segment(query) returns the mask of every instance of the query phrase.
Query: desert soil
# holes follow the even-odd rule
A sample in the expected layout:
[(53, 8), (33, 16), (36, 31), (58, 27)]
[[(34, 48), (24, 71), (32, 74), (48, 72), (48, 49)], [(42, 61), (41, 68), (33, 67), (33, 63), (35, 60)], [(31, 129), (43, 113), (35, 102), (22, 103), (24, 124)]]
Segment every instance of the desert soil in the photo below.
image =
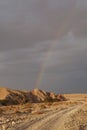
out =
[(21, 105), (17, 106), (1, 107), (0, 110), (1, 111), (0, 116), (0, 130), (87, 130), (87, 94), (66, 94), (68, 95), (64, 95), (67, 97), (68, 101), (59, 102), (49, 103), (30, 104)]

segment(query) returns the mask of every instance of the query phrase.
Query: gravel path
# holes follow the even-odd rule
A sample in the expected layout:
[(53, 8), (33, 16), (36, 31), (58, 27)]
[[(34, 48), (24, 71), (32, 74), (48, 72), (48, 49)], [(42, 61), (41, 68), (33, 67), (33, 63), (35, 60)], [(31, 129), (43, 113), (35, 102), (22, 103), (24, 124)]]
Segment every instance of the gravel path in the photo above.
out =
[(64, 107), (64, 105), (60, 106), (58, 105), (56, 106), (54, 105), (48, 108), (40, 109), (42, 110), (35, 109), (38, 110), (32, 113), (26, 112), (28, 113), (22, 113), (8, 114), (4, 114), (1, 116), (0, 117), (0, 130), (87, 130), (87, 102), (84, 102), (82, 101), (77, 104), (73, 104), (69, 106), (69, 105)]
[[(32, 120), (27, 120), (26, 122), (22, 123), (22, 126), (21, 123), (18, 127), (14, 127), (16, 128), (12, 130), (87, 130), (86, 127), (86, 123), (84, 127), (85, 128), (81, 128), (81, 125), (79, 121), (79, 125), (76, 119), (76, 123), (74, 118), (74, 120), (73, 120), (73, 116), (76, 114), (77, 116), (78, 114), (81, 110), (85, 104), (81, 104), (79, 105), (73, 106), (64, 110), (58, 111), (60, 110), (54, 110), (45, 114), (44, 114), (41, 116), (38, 115), (38, 117)], [(75, 123), (74, 126), (76, 126), (77, 127), (73, 127), (73, 123), (73, 122)], [(70, 121), (72, 125), (71, 127), (70, 125)]]

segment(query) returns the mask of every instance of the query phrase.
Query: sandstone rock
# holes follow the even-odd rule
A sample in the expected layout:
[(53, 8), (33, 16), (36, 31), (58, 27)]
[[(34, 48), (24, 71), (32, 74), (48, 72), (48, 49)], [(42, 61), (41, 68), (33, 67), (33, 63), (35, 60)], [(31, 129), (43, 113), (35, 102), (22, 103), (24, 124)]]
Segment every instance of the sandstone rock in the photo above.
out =
[(6, 105), (4, 106), (10, 105), (25, 104), (23, 103), (31, 102), (35, 103), (47, 101), (64, 101), (65, 99), (66, 98), (62, 95), (56, 95), (55, 93), (51, 92), (52, 93), (44, 91), (39, 89), (35, 89), (31, 91), (25, 92), (26, 91), (13, 90), (5, 88), (0, 88), (0, 93), (1, 91), (0, 96), (0, 105)]

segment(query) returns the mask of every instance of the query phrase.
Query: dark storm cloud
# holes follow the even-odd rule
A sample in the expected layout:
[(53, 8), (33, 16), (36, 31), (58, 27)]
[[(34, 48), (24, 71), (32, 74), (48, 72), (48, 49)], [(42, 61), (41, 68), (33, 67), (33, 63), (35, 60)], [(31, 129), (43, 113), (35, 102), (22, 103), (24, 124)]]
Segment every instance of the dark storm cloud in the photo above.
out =
[[(87, 69), (87, 61), (86, 59), (87, 53), (87, 1), (85, 0), (53, 0), (15, 0), (1, 0), (0, 3), (0, 85), (18, 89), (18, 88), (25, 89), (34, 88), (40, 72), (40, 68), (45, 61), (45, 67), (40, 88), (48, 90), (59, 91), (59, 89), (63, 89), (64, 92), (87, 92), (87, 75), (86, 77)], [(52, 49), (48, 52), (50, 44), (54, 44)], [(46, 59), (48, 53), (49, 55), (48, 59)]]
[(42, 82), (40, 88), (48, 90), (59, 91), (60, 88), (63, 88), (63, 91), (66, 92), (85, 92), (86, 90), (87, 78), (86, 74), (87, 70), (87, 62), (86, 58), (87, 54), (87, 40), (86, 38), (80, 39), (74, 37), (71, 31), (68, 34), (59, 41), (58, 40), (48, 41), (38, 43), (31, 48), (15, 49), (17, 50), (12, 51), (2, 52), (0, 58), (0, 72), (1, 76), (0, 80), (1, 84), (17, 88), (21, 87), (22, 89), (25, 88), (34, 88), (35, 86), (36, 80), (38, 79), (38, 75), (40, 71), (40, 67), (44, 62), (46, 58), (47, 54), (46, 56), (47, 49), (49, 45), (50, 44), (54, 43), (54, 45), (53, 49), (49, 52), (49, 56), (45, 63), (45, 67), (44, 72), (42, 79)]
[[(45, 40), (49, 40), (55, 37), (56, 33), (60, 30), (61, 23), (67, 18), (68, 19), (67, 15), (72, 9), (71, 10), (72, 7), (74, 12), (75, 2), (72, 1), (74, 0), (68, 1), (70, 0), (64, 0), (60, 1), (54, 0), (55, 1), (49, 0), (45, 1), (41, 0), (42, 1), (38, 0), (27, 0), (23, 1), (19, 0), (18, 1), (10, 0), (4, 0), (0, 2), (0, 37), (1, 45), (3, 49), (7, 49), (20, 47), (29, 46), (37, 42), (43, 41)], [(67, 29), (64, 30), (64, 34), (66, 30), (67, 32), (68, 30), (68, 29), (71, 25), (71, 23), (68, 23)]]

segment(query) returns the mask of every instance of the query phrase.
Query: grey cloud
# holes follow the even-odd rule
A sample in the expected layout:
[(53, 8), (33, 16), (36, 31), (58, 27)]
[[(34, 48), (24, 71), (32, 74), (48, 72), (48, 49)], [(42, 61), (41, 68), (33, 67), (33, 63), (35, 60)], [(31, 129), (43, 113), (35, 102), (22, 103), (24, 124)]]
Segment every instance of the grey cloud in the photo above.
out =
[[(37, 1), (27, 0), (24, 1), (20, 0), (16, 1), (12, 0), (2, 0), (4, 1), (0, 1), (0, 41), (1, 45), (0, 49), (10, 49), (20, 47), (29, 47), (37, 42), (49, 40), (57, 38), (57, 33), (58, 35), (62, 27), (65, 23), (65, 26), (61, 34), (61, 35), (65, 35), (68, 31), (72, 29), (73, 33), (78, 36), (79, 35), (83, 37), (84, 35), (86, 38), (87, 34), (87, 30), (86, 28), (87, 22), (87, 12), (86, 8), (85, 10), (79, 7), (78, 8), (79, 2), (82, 5), (80, 1), (66, 0), (61, 0), (63, 1), (57, 0), (53, 0), (55, 1), (49, 0), (46, 1), (42, 0), (35, 0)], [(83, 1), (84, 5), (86, 5), (85, 2), (87, 1)]]
[(77, 0), (77, 7), (80, 8), (78, 7), (83, 8), (87, 8), (87, 1), (85, 0), (81, 1), (83, 0)]
[[(18, 90), (19, 87), (28, 89), (28, 86), (30, 89), (35, 87), (36, 81), (38, 80), (38, 76), (41, 70), (40, 69), (43, 63), (45, 65), (42, 81), (39, 87), (43, 89), (57, 91), (62, 88), (64, 89), (64, 92), (75, 92), (75, 90), (79, 92), (85, 92), (86, 88), (87, 80), (86, 71), (87, 73), (87, 63), (86, 59), (87, 53), (87, 39), (81, 38), (79, 39), (75, 37), (74, 36), (72, 32), (70, 32), (60, 40), (53, 40), (42, 42), (36, 44), (31, 48), (24, 48), (2, 52), (1, 54), (0, 61), (0, 67), (2, 64), (4, 69), (3, 70), (1, 66), (0, 69), (0, 74), (1, 72), (0, 78), (1, 76), (0, 80), (1, 84), (7, 85), (14, 88), (15, 86)], [(46, 49), (52, 44), (54, 44), (52, 49)], [(48, 59), (46, 56), (49, 54)], [(5, 81), (3, 84), (3, 80)], [(82, 85), (84, 85), (82, 89)], [(50, 50), (50, 52), (47, 51)], [(76, 88), (73, 87), (77, 86), (76, 87)]]
[[(18, 89), (23, 88), (21, 89), (26, 89), (35, 87), (36, 81), (38, 80), (38, 76), (41, 70), (41, 66), (42, 66), (44, 62), (44, 72), (41, 83), (39, 87), (51, 91), (49, 90), (57, 91), (62, 88), (67, 92), (87, 92), (87, 75), (86, 77), (87, 69), (87, 60), (86, 62), (87, 50), (87, 9), (84, 7), (87, 7), (87, 3), (86, 0), (81, 1), (81, 0), (42, 0), (1, 0), (0, 3), (0, 85)], [(50, 45), (52, 47), (50, 50)]]

